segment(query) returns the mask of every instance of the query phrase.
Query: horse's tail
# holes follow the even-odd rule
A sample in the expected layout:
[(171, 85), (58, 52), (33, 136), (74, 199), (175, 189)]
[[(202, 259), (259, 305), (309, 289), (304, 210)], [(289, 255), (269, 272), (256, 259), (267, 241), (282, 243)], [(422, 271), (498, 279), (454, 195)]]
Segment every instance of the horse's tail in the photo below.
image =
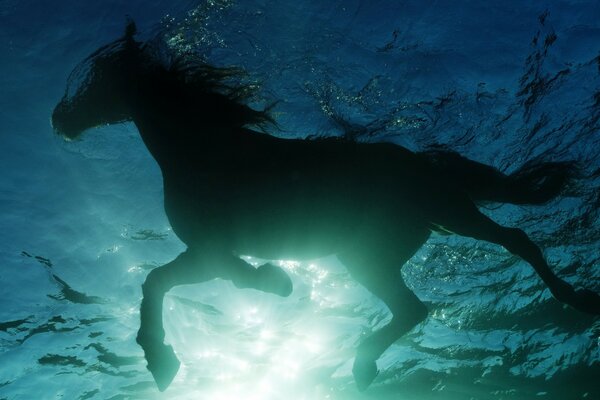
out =
[(469, 159), (455, 152), (435, 150), (419, 153), (426, 157), (433, 168), (445, 181), (461, 188), (467, 192), (475, 202), (499, 202), (517, 204), (543, 204), (554, 198), (564, 190), (568, 182), (576, 176), (577, 170), (575, 162), (528, 162), (516, 171), (509, 175), (504, 174), (495, 168)]

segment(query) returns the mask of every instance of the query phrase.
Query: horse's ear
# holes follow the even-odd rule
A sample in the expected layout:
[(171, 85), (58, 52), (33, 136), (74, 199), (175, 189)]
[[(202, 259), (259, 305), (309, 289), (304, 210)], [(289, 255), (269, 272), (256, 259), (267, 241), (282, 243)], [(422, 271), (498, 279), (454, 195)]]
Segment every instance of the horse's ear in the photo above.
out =
[(125, 30), (125, 38), (128, 42), (132, 42), (134, 41), (133, 37), (137, 32), (137, 28), (135, 23), (131, 17), (127, 15), (127, 22)]

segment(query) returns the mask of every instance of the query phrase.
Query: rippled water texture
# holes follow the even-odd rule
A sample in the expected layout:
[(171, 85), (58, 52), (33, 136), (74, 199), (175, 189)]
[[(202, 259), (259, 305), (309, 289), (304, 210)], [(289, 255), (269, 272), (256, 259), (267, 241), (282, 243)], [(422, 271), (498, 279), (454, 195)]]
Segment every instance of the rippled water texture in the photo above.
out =
[(0, 399), (307, 399), (600, 399), (600, 321), (557, 304), (528, 265), (496, 246), (452, 236), (434, 236), (402, 270), (408, 284), (430, 308), (430, 317), (389, 349), (379, 361), (380, 375), (365, 394), (357, 393), (350, 371), (356, 342), (390, 318), (382, 304), (354, 282), (335, 257), (307, 262), (279, 261), (295, 282), (295, 293), (286, 300), (219, 282), (176, 288), (165, 299), (166, 336), (182, 361), (182, 370), (164, 394), (157, 392), (135, 338), (139, 320), (140, 286), (149, 270), (174, 258), (184, 247), (171, 231), (163, 210), (160, 173), (130, 124), (89, 131), (81, 142), (65, 143), (54, 136), (48, 122), (53, 105), (62, 97), (68, 72), (88, 53), (121, 34), (127, 13), (137, 20), (142, 40), (165, 26), (170, 47), (197, 51), (214, 64), (243, 66), (262, 87), (254, 102), (259, 107), (281, 99), (273, 112), (282, 129), (278, 136), (345, 135), (361, 140), (390, 140), (415, 150), (439, 143), (508, 172), (535, 158), (580, 161), (584, 172), (566, 196), (537, 207), (493, 206), (483, 210), (502, 224), (521, 227), (543, 248), (554, 269), (570, 283), (600, 291), (600, 223), (598, 209), (600, 202), (600, 7), (596, 1), (277, 1), (54, 1), (0, 1), (0, 244)]

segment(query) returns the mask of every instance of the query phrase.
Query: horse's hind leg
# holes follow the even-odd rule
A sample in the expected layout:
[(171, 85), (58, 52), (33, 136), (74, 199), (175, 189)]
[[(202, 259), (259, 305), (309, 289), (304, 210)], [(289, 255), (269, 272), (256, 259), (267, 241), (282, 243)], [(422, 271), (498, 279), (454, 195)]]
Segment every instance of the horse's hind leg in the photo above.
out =
[(386, 304), (392, 314), (392, 319), (387, 325), (376, 331), (360, 343), (356, 355), (353, 367), (353, 374), (358, 388), (361, 392), (368, 387), (377, 375), (376, 361), (390, 345), (413, 328), (427, 317), (428, 311), (426, 307), (406, 285), (401, 275), (401, 266), (422, 246), (429, 236), (429, 231), (424, 229), (399, 243), (395, 243), (391, 248), (382, 248), (382, 251), (350, 252), (339, 254), (338, 258), (346, 266), (353, 278)]
[(463, 236), (467, 236), (501, 245), (513, 254), (517, 255), (530, 264), (548, 287), (555, 298), (560, 301), (570, 305), (581, 311), (593, 314), (600, 315), (600, 296), (588, 290), (581, 290), (575, 291), (572, 286), (555, 275), (547, 263), (541, 251), (521, 229), (504, 227), (496, 223), (480, 212), (470, 200), (465, 199), (461, 201), (448, 202), (450, 206), (445, 209), (433, 223), (441, 225), (444, 229)]

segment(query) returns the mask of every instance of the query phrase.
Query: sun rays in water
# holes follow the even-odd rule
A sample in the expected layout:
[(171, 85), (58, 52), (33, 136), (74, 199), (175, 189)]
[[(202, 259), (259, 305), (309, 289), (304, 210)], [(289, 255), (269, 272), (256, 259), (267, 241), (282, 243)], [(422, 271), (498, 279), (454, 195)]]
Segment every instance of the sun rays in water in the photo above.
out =
[[(190, 399), (201, 394), (215, 400), (237, 398), (253, 400), (298, 399), (328, 399), (332, 377), (342, 386), (352, 385), (351, 365), (353, 349), (360, 337), (363, 326), (369, 323), (365, 318), (364, 309), (372, 308), (372, 312), (385, 314), (386, 310), (364, 289), (353, 283), (347, 273), (335, 258), (303, 263), (289, 260), (277, 261), (293, 278), (295, 289), (291, 298), (281, 299), (251, 290), (238, 290), (228, 282), (218, 281), (199, 286), (176, 288), (165, 298), (167, 341), (172, 344), (183, 364), (169, 391), (189, 393)], [(244, 256), (245, 261), (257, 266), (266, 261)]]

